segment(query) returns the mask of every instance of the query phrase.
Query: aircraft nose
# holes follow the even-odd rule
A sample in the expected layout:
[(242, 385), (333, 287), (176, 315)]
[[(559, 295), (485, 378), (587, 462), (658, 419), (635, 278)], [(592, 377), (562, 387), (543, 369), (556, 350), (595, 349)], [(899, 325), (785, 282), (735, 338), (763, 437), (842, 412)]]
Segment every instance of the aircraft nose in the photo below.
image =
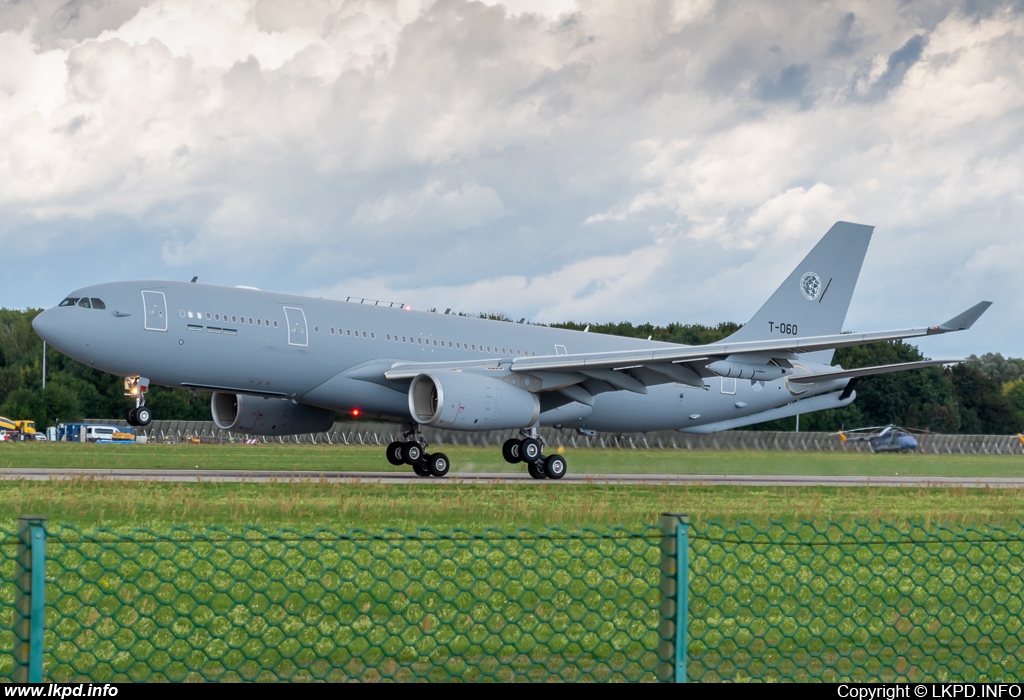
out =
[(58, 322), (56, 318), (56, 312), (52, 309), (48, 309), (43, 311), (34, 318), (32, 324), (34, 331), (45, 341), (52, 345), (55, 334), (58, 328)]

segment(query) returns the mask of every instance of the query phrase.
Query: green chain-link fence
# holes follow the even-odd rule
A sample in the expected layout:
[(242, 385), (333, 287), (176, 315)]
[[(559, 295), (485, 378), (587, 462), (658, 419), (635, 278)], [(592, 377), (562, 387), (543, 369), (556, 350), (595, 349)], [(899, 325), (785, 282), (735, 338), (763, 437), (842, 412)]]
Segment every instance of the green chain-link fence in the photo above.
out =
[[(670, 680), (676, 658), (673, 643), (679, 631), (689, 652), (674, 677), (693, 680), (1009, 681), (1023, 677), (1024, 528), (956, 528), (868, 523), (700, 524), (675, 532), (676, 519), (662, 520), (661, 529), (574, 532), (397, 533), (192, 530), (117, 532), (48, 525), (42, 673), (45, 680), (567, 680)], [(19, 651), (14, 630), (20, 533), (0, 531), (0, 678), (11, 677)], [(676, 588), (675, 541), (682, 543), (678, 564), (687, 574)], [(674, 609), (677, 593), (688, 605)]]
[[(51, 681), (326, 680), (653, 680), (658, 661), (660, 531), (465, 533), (440, 534), (423, 529), (414, 533), (268, 532), (260, 529), (116, 533), (50, 525), (47, 543), (44, 677)], [(10, 642), (3, 640), (0, 654), (9, 654)]]
[(710, 524), (691, 534), (690, 575), (689, 676), (697, 681), (739, 680), (967, 682), (1008, 681), (1024, 678), (1024, 593), (1024, 527), (1020, 524), (1007, 528), (952, 528), (918, 525), (897, 526), (874, 523), (806, 523), (760, 526)]

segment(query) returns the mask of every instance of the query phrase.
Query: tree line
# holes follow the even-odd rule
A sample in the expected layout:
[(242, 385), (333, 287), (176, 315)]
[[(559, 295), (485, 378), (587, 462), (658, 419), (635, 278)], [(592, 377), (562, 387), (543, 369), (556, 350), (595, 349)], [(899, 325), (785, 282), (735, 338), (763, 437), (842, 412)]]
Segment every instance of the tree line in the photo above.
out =
[[(847, 407), (806, 414), (800, 418), (801, 430), (828, 432), (865, 426), (893, 424), (941, 433), (1006, 434), (1024, 431), (1024, 358), (1005, 358), (999, 353), (987, 353), (950, 369), (932, 368), (864, 378), (857, 384), (857, 400)], [(13, 419), (32, 419), (39, 428), (83, 418), (123, 419), (130, 402), (123, 396), (123, 379), (89, 367), (48, 348), (46, 388), (42, 388), (43, 343), (30, 326), (32, 320), (41, 310), (0, 310), (0, 415)], [(672, 323), (665, 326), (627, 323), (588, 324), (568, 322), (555, 327), (692, 345), (716, 342), (736, 331), (740, 326), (732, 322), (709, 326)], [(209, 393), (152, 386), (147, 401), (162, 420), (210, 420)], [(926, 359), (915, 346), (901, 341), (838, 349), (833, 362), (849, 369)], [(796, 419), (791, 418), (750, 426), (754, 430), (793, 430)], [(498, 312), (480, 316), (502, 320), (510, 320)]]

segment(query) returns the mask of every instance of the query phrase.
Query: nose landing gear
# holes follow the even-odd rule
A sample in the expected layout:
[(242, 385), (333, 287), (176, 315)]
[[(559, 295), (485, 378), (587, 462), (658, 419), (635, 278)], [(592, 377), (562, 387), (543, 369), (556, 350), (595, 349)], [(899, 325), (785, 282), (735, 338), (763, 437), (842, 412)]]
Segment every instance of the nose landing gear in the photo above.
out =
[(513, 464), (523, 462), (527, 463), (527, 471), (533, 479), (560, 479), (567, 473), (567, 461), (560, 455), (551, 455), (546, 457), (542, 454), (543, 442), (535, 428), (521, 430), (519, 439), (513, 438), (506, 441), (502, 448), (502, 455), (507, 462)]
[(418, 425), (413, 425), (403, 433), (403, 441), (396, 441), (389, 444), (386, 450), (386, 457), (392, 465), (399, 466), (404, 464), (412, 467), (417, 476), (424, 477), (444, 477), (450, 471), (450, 462), (447, 456), (442, 453), (427, 454), (426, 449), (428, 445), (419, 432)]
[(144, 427), (150, 424), (153, 418), (152, 411), (145, 404), (145, 397), (149, 387), (149, 379), (142, 377), (125, 377), (124, 382), (125, 396), (134, 399), (136, 405), (127, 411), (126, 419), (129, 425), (139, 427)]

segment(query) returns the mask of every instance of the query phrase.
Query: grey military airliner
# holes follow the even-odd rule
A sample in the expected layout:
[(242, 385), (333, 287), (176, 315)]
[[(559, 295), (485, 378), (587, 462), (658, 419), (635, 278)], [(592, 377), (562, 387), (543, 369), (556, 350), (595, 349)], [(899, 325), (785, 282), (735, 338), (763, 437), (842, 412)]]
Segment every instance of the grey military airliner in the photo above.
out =
[(835, 348), (960, 331), (969, 328), (991, 304), (985, 301), (939, 325), (890, 331), (842, 333), (842, 327), (874, 227), (838, 221), (747, 324), (719, 343), (691, 346), (411, 310), (408, 306), (344, 302), (185, 282), (135, 281), (101, 284), (77, 290), (33, 320), (36, 333), (61, 352), (88, 365), (125, 377), (126, 393), (135, 400), (126, 417), (133, 425), (147, 425), (154, 415), (144, 401), (150, 384), (212, 391), (212, 418), (220, 429), (256, 435), (315, 433), (329, 429), (338, 414), (373, 416), (405, 425), (404, 439), (387, 445), (386, 458), (393, 464), (411, 466), (419, 476), (445, 476), (451, 466), (445, 454), (428, 452), (420, 426), (469, 431), (518, 430), (518, 437), (504, 442), (503, 457), (511, 463), (524, 463), (533, 478), (561, 479), (568, 467), (562, 454), (544, 455), (538, 426), (556, 426), (586, 433), (667, 430), (708, 433), (845, 405), (856, 399), (855, 384), (862, 376), (952, 363), (958, 360), (932, 360), (849, 370), (830, 365)]

